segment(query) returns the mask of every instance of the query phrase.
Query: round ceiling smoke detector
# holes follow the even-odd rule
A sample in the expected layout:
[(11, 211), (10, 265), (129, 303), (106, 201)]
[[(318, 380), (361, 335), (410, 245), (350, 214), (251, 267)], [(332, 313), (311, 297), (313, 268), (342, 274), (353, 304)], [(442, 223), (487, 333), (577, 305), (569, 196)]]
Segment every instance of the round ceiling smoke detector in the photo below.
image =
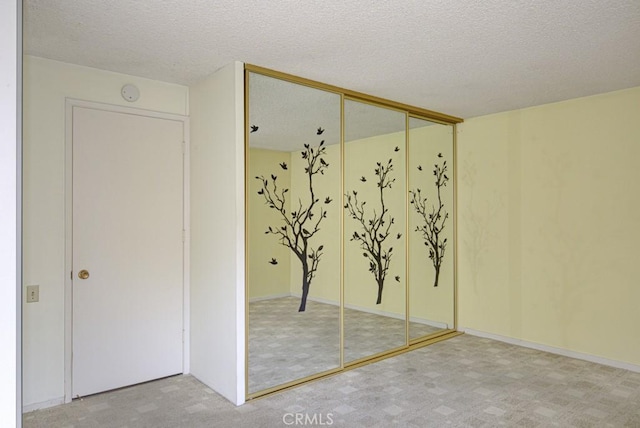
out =
[(121, 92), (122, 96), (126, 101), (130, 102), (134, 102), (138, 100), (140, 95), (139, 89), (134, 85), (130, 84), (127, 84), (122, 87)]

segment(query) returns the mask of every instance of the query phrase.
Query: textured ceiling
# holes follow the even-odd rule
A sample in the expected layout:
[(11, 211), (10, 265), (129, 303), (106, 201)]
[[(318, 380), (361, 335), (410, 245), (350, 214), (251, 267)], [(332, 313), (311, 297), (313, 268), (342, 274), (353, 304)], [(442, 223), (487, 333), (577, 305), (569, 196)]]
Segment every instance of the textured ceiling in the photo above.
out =
[[(258, 128), (249, 134), (250, 147), (286, 151), (300, 151), (305, 143), (315, 146), (322, 141), (327, 145), (338, 144), (340, 140), (340, 131), (341, 97), (337, 94), (253, 73), (249, 74), (249, 124)], [(406, 118), (403, 112), (347, 99), (344, 107), (345, 125), (344, 134), (345, 142), (404, 131), (406, 127)], [(430, 123), (422, 120), (420, 126), (426, 126)], [(320, 128), (322, 134), (316, 134)]]
[(24, 44), (26, 53), (62, 61), (182, 84), (192, 84), (232, 61), (242, 61), (464, 118), (621, 89), (640, 85), (640, 0), (399, 0), (391, 1), (355, 0), (221, 0), (24, 0)]

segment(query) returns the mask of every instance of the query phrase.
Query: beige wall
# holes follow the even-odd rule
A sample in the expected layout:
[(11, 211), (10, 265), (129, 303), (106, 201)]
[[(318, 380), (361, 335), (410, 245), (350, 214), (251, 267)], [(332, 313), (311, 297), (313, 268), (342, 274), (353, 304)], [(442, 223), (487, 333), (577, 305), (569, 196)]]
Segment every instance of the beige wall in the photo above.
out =
[[(340, 299), (340, 262), (341, 256), (340, 221), (342, 210), (340, 203), (341, 190), (340, 173), (341, 169), (340, 156), (340, 146), (337, 144), (326, 147), (326, 155), (322, 158), (330, 165), (326, 169), (324, 175), (318, 174), (313, 177), (314, 193), (320, 200), (315, 211), (319, 216), (320, 206), (327, 211), (327, 217), (323, 219), (318, 233), (313, 237), (312, 245), (315, 249), (320, 245), (324, 245), (323, 254), (318, 265), (318, 269), (309, 289), (309, 299), (316, 299), (338, 303)], [(300, 200), (308, 206), (309, 202), (308, 178), (304, 171), (306, 161), (302, 159), (301, 152), (292, 152), (291, 157), (291, 200), (296, 202)], [(302, 294), (302, 269), (300, 263), (294, 255), (291, 260), (290, 279), (291, 288), (290, 292), (296, 296)], [(330, 204), (325, 204), (325, 197), (331, 198)]]
[(640, 194), (638, 190), (640, 149), (640, 87), (621, 91), (471, 119), (459, 126), (459, 220), (460, 258), (459, 303), (460, 325), (468, 328), (634, 364), (640, 364), (640, 335), (636, 334), (640, 321), (640, 295), (638, 263), (640, 259)]
[[(280, 214), (266, 204), (263, 196), (257, 193), (262, 187), (262, 182), (254, 177), (263, 176), (269, 180), (269, 186), (271, 190), (271, 174), (276, 174), (278, 187), (292, 190), (290, 177), (292, 168), (285, 171), (278, 165), (283, 162), (290, 166), (291, 153), (286, 152), (253, 148), (249, 150), (248, 175), (248, 198), (250, 210), (247, 214), (248, 222), (248, 233), (251, 238), (248, 249), (249, 253), (248, 289), (250, 299), (286, 295), (290, 294), (290, 273), (292, 257), (295, 258), (290, 249), (280, 244), (277, 236), (272, 234), (264, 234), (270, 225), (273, 229), (283, 224)], [(290, 201), (293, 194), (291, 190), (287, 197), (286, 210), (290, 212)], [(279, 264), (273, 265), (268, 262), (274, 257)]]
[[(346, 183), (349, 190), (357, 189), (359, 197), (367, 200), (368, 215), (378, 207), (379, 196), (373, 171), (377, 162), (393, 158), (396, 182), (386, 196), (388, 206), (393, 210), (396, 221), (393, 234), (384, 244), (394, 246), (394, 254), (386, 282), (381, 306), (375, 304), (377, 286), (358, 243), (349, 240), (357, 224), (349, 217), (345, 215), (345, 304), (369, 310), (405, 314), (405, 215), (404, 211), (405, 201), (404, 132), (349, 142), (346, 146)], [(277, 238), (263, 233), (269, 225), (276, 226), (281, 223), (279, 215), (265, 205), (257, 192), (260, 187), (254, 176), (277, 174), (280, 184), (291, 189), (288, 202), (301, 200), (305, 206), (308, 198), (307, 179), (304, 173), (304, 162), (298, 152), (287, 153), (268, 150), (250, 149), (250, 166), (249, 199), (252, 207), (249, 216), (249, 233), (252, 238), (250, 250), (250, 298), (280, 295), (285, 292), (300, 296), (301, 272), (299, 262), (287, 248), (277, 244)], [(346, 210), (341, 206), (340, 157), (340, 145), (327, 146), (325, 159), (330, 165), (325, 174), (314, 176), (314, 190), (321, 203), (328, 196), (332, 201), (329, 205), (322, 204), (328, 211), (328, 215), (321, 225), (321, 229), (314, 239), (314, 246), (322, 244), (326, 248), (310, 290), (310, 298), (338, 303), (340, 299), (340, 218)], [(433, 287), (434, 270), (421, 237), (414, 230), (418, 216), (411, 209), (409, 233), (412, 256), (410, 274), (414, 298), (410, 304), (412, 317), (453, 325), (453, 217), (449, 220), (446, 232), (450, 245), (442, 267), (439, 288)], [(436, 197), (432, 171), (438, 153), (442, 152), (451, 165), (452, 159), (452, 127), (430, 126), (411, 131), (416, 141), (412, 146), (410, 178), (413, 188), (421, 187), (431, 202)], [(452, 213), (453, 186), (451, 181), (448, 187), (443, 189), (443, 201)], [(282, 288), (284, 269), (290, 269), (290, 278), (285, 279), (291, 289)], [(277, 165), (284, 161), (290, 166), (286, 172)], [(278, 260), (278, 265), (272, 266), (267, 263), (273, 256)], [(359, 181), (363, 174), (369, 179), (365, 184)], [(417, 171), (417, 165), (423, 165), (423, 172)], [(403, 148), (398, 152), (393, 151), (396, 146)], [(397, 232), (402, 234), (401, 239), (396, 239)], [(396, 274), (400, 277), (400, 283), (395, 280)]]
[[(140, 108), (184, 115), (188, 114), (188, 87), (181, 86), (33, 57), (24, 56), (24, 221), (23, 228), (24, 236), (23, 285), (40, 285), (40, 302), (23, 305), (23, 385), (25, 406), (60, 402), (64, 396), (64, 302), (65, 258), (65, 97)], [(130, 104), (121, 98), (120, 89), (126, 83), (136, 84), (142, 93), (139, 101)]]
[[(421, 233), (415, 231), (417, 225), (423, 225), (424, 221), (411, 205), (409, 205), (409, 291), (410, 295), (409, 306), (411, 318), (444, 324), (453, 329), (454, 323), (454, 257), (455, 249), (453, 237), (454, 222), (453, 195), (454, 186), (453, 179), (453, 127), (445, 125), (431, 125), (410, 130), (409, 138), (410, 149), (408, 174), (409, 178), (409, 190), (420, 189), (423, 197), (427, 197), (427, 207), (437, 206), (437, 189), (433, 172), (435, 163), (442, 165), (445, 159), (447, 163), (447, 176), (451, 179), (441, 190), (441, 196), (444, 206), (444, 212), (450, 213), (439, 239), (447, 239), (447, 245), (441, 266), (438, 287), (434, 287), (435, 269), (429, 257), (429, 248), (424, 245), (424, 240)], [(422, 171), (418, 170), (418, 166), (422, 166)], [(438, 158), (439, 152), (444, 157)]]
[[(393, 247), (390, 265), (384, 285), (381, 304), (376, 305), (377, 285), (374, 276), (369, 270), (369, 262), (363, 255), (359, 242), (350, 240), (353, 232), (362, 230), (357, 221), (349, 217), (346, 209), (344, 222), (345, 239), (344, 298), (345, 304), (380, 311), (404, 315), (406, 311), (406, 279), (405, 275), (406, 255), (406, 223), (405, 208), (406, 200), (405, 133), (400, 132), (345, 143), (345, 190), (350, 193), (355, 190), (360, 201), (367, 201), (365, 208), (365, 219), (372, 218), (373, 211), (380, 215), (380, 195), (375, 174), (376, 163), (380, 162), (385, 165), (392, 158), (393, 170), (389, 175), (396, 180), (390, 189), (385, 189), (385, 206), (389, 208), (391, 217), (395, 218), (395, 224), (390, 228), (391, 235), (382, 243), (385, 248)], [(395, 238), (398, 232), (402, 234), (400, 239)], [(366, 182), (359, 181), (362, 176), (366, 178)], [(400, 281), (395, 281), (395, 276), (400, 276)], [(398, 152), (394, 150), (396, 146), (400, 148)]]

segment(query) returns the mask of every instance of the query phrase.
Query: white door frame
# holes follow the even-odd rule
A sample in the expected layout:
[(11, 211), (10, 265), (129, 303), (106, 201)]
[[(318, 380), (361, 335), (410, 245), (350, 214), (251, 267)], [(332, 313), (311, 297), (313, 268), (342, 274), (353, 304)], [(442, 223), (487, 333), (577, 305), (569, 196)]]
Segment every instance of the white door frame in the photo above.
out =
[(190, 302), (189, 297), (190, 223), (190, 194), (189, 190), (190, 164), (189, 118), (185, 116), (135, 108), (114, 105), (67, 98), (65, 104), (65, 255), (64, 321), (64, 403), (72, 401), (72, 326), (73, 306), (71, 273), (72, 267), (72, 260), (73, 202), (72, 198), (73, 180), (73, 107), (80, 107), (110, 112), (129, 114), (147, 117), (178, 121), (183, 123), (184, 136), (183, 177), (183, 225), (184, 229), (183, 262), (183, 374), (189, 373), (190, 349)]

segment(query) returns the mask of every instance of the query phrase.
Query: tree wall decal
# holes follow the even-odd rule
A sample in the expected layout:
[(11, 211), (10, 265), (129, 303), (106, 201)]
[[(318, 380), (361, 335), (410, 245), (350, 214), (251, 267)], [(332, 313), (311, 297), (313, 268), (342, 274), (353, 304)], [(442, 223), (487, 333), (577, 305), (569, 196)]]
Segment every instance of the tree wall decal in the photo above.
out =
[[(344, 207), (348, 212), (349, 216), (358, 223), (360, 231), (354, 231), (350, 241), (359, 242), (364, 256), (369, 262), (369, 270), (373, 275), (378, 287), (376, 305), (381, 303), (384, 284), (389, 269), (394, 247), (385, 248), (384, 242), (391, 234), (391, 228), (395, 221), (385, 204), (385, 190), (391, 188), (395, 180), (390, 174), (393, 170), (392, 158), (385, 164), (378, 162), (374, 171), (377, 178), (377, 186), (379, 193), (379, 200), (380, 206), (379, 211), (373, 210), (370, 217), (365, 210), (366, 201), (359, 201), (357, 191), (353, 190), (345, 194), (346, 200)], [(362, 176), (359, 181), (366, 182), (366, 177)], [(395, 238), (400, 239), (401, 234), (397, 234)], [(400, 280), (398, 275), (395, 280)]]
[[(449, 214), (446, 210), (441, 195), (441, 189), (446, 186), (449, 179), (446, 174), (447, 170), (447, 163), (445, 159), (441, 164), (435, 163), (433, 173), (435, 177), (435, 184), (437, 191), (437, 205), (432, 205), (429, 211), (427, 197), (422, 195), (421, 189), (410, 190), (411, 199), (410, 202), (415, 210), (420, 216), (421, 224), (417, 225), (415, 231), (421, 233), (425, 245), (429, 251), (429, 255), (435, 270), (434, 288), (438, 286), (440, 269), (445, 255), (447, 243), (447, 238), (442, 239), (441, 235), (446, 225)], [(442, 153), (438, 153), (438, 158), (443, 158)], [(422, 172), (423, 168), (419, 165), (417, 169)]]
[[(306, 161), (304, 171), (308, 184), (308, 201), (298, 200), (297, 208), (288, 213), (286, 207), (288, 188), (279, 188), (277, 182), (277, 176), (271, 173), (270, 178), (262, 176), (254, 177), (262, 182), (262, 186), (257, 193), (263, 197), (266, 205), (280, 214), (282, 222), (279, 226), (269, 226), (265, 233), (278, 236), (280, 244), (289, 248), (301, 263), (302, 271), (302, 296), (298, 312), (305, 312), (307, 298), (310, 286), (318, 268), (324, 246), (320, 245), (314, 248), (310, 241), (319, 232), (321, 222), (328, 214), (315, 193), (313, 179), (318, 174), (323, 175), (329, 165), (322, 157), (327, 154), (323, 139), (316, 148), (312, 147), (308, 144), (304, 144), (304, 149), (301, 153), (302, 159)], [(315, 135), (321, 135), (325, 130), (319, 127)], [(287, 164), (283, 162), (279, 166), (284, 170), (288, 170)], [(332, 200), (327, 196), (322, 204), (329, 204)]]

